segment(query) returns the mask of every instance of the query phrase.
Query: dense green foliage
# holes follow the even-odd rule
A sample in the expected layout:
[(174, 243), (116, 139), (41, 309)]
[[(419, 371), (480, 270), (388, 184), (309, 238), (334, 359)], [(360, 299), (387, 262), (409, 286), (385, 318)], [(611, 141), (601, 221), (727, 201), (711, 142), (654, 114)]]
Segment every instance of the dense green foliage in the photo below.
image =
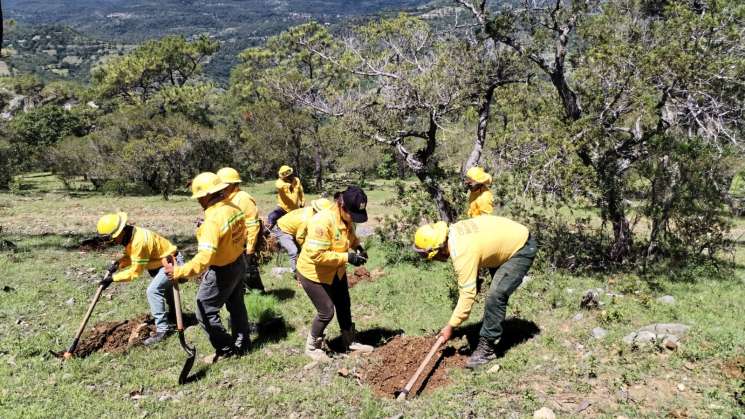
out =
[[(21, 163), (3, 159), (16, 168), (50, 167), (68, 181), (81, 176), (110, 191), (149, 189), (165, 196), (178, 189), (198, 170), (231, 163), (249, 179), (272, 178), (280, 164), (292, 164), (311, 191), (326, 191), (376, 175), (417, 178), (419, 190), (403, 191), (400, 199), (410, 206), (387, 234), (401, 241), (419, 222), (438, 218), (453, 222), (462, 216), (465, 193), (459, 179), (466, 169), (479, 163), (493, 174), (498, 206), (542, 232), (554, 256), (552, 266), (600, 267), (639, 261), (643, 267), (657, 259), (683, 260), (691, 256), (712, 257), (727, 246), (727, 209), (738, 207), (730, 186), (736, 172), (741, 171), (744, 100), (745, 49), (740, 38), (745, 7), (733, 1), (712, 0), (702, 9), (683, 0), (657, 4), (635, 0), (539, 3), (524, 7), (463, 0), (435, 14), (374, 19), (342, 32), (318, 22), (296, 26), (240, 53), (227, 90), (219, 88), (204, 75), (205, 67), (225, 43), (210, 37), (169, 36), (147, 42), (94, 68), (91, 88), (61, 82), (46, 84), (34, 77), (7, 77), (1, 97), (13, 119), (6, 125), (10, 149), (20, 150)], [(585, 253), (566, 263), (571, 248), (566, 243), (587, 243)], [(567, 208), (585, 208), (579, 213), (567, 213)]]

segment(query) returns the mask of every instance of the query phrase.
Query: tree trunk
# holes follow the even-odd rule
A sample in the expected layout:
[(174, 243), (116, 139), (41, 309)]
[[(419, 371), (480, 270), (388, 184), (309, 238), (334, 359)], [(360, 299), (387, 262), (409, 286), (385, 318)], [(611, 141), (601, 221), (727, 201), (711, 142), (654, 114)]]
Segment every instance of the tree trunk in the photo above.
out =
[(493, 97), (497, 84), (492, 84), (486, 88), (481, 105), (480, 103), (476, 138), (470, 155), (461, 169), (461, 175), (465, 177), (465, 173), (472, 167), (475, 166), (479, 163), (485, 142)]
[(675, 190), (680, 176), (680, 172), (677, 164), (670, 165), (670, 161), (669, 156), (664, 156), (659, 162), (659, 168), (652, 182), (650, 202), (650, 216), (652, 223), (648, 246), (646, 252), (646, 258), (647, 262), (651, 261), (659, 245), (659, 240), (660, 236), (667, 228), (670, 216), (670, 213), (675, 196)]
[(552, 83), (555, 87), (561, 99), (566, 116), (572, 121), (578, 120), (581, 116), (581, 109), (579, 106), (577, 97), (574, 91), (570, 87), (567, 82), (564, 72), (563, 69), (551, 71), (550, 75)]
[(600, 178), (600, 185), (602, 189), (602, 200), (599, 205), (602, 211), (602, 218), (611, 222), (613, 233), (613, 242), (609, 250), (609, 259), (614, 262), (621, 262), (630, 252), (633, 239), (629, 223), (625, 215), (626, 208), (624, 200), (623, 186), (617, 168), (617, 161), (605, 159), (595, 168)]
[(429, 173), (422, 171), (416, 173), (417, 177), (424, 186), (429, 194), (434, 200), (441, 220), (449, 224), (453, 222), (457, 219), (457, 215), (451, 203), (446, 198), (443, 191), (439, 186), (437, 180), (432, 177)]
[(321, 142), (319, 136), (319, 121), (315, 120), (314, 125), (314, 131), (313, 136), (315, 152), (314, 153), (314, 168), (315, 187), (318, 192), (323, 191), (323, 176), (324, 172), (323, 155), (323, 151)]

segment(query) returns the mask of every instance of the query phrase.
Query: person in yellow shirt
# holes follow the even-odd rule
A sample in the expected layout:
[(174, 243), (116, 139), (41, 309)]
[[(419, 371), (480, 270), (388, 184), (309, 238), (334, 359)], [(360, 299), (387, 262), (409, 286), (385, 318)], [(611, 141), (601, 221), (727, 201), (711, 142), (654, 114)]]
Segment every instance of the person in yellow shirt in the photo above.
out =
[(305, 201), (303, 188), (299, 178), (294, 173), (293, 169), (287, 165), (283, 165), (278, 172), (279, 177), (275, 183), (277, 191), (277, 198), (278, 204), (277, 208), (268, 214), (268, 227), (270, 230), (275, 226), (278, 219), (291, 211), (305, 206)]
[(280, 245), (288, 254), (293, 276), (295, 276), (296, 270), (296, 263), (299, 251), (303, 244), (307, 233), (307, 224), (312, 216), (321, 211), (330, 208), (333, 204), (327, 199), (321, 198), (311, 201), (311, 207), (294, 209), (279, 219), (271, 232), (277, 239)]
[(254, 198), (245, 191), (241, 190), (238, 184), (242, 182), (239, 173), (234, 169), (229, 167), (225, 167), (216, 172), (222, 182), (228, 184), (225, 193), (228, 199), (244, 213), (247, 236), (246, 241), (246, 264), (245, 285), (247, 289), (254, 289), (264, 292), (265, 288), (262, 282), (260, 272), (258, 260), (255, 251), (257, 240), (262, 228), (259, 212)]
[(467, 172), (465, 182), (470, 191), (468, 199), (469, 203), (467, 214), (471, 218), (481, 215), (492, 214), (493, 210), (493, 195), (489, 188), (492, 181), (491, 176), (480, 167), (472, 167)]
[(369, 352), (373, 348), (356, 342), (355, 330), (351, 313), (351, 304), (346, 273), (347, 263), (361, 267), (367, 260), (367, 254), (360, 244), (355, 232), (355, 223), (367, 222), (367, 197), (361, 189), (355, 186), (351, 186), (343, 192), (335, 195), (335, 203), (329, 208), (321, 211), (310, 218), (307, 227), (307, 235), (297, 263), (297, 275), (303, 288), (315, 307), (317, 311), (306, 340), (305, 353), (313, 359), (319, 361), (325, 361), (329, 359), (322, 348), (325, 329), (332, 319), (335, 311), (342, 335), (342, 341), (345, 350)]
[(160, 342), (175, 330), (172, 323), (175, 319), (173, 304), (172, 286), (161, 264), (161, 259), (171, 256), (175, 257), (178, 264), (183, 263), (183, 256), (177, 251), (177, 247), (165, 238), (149, 230), (127, 224), (128, 216), (123, 212), (104, 214), (97, 222), (97, 233), (107, 241), (124, 246), (124, 255), (113, 269), (119, 269), (101, 283), (106, 288), (113, 282), (129, 282), (139, 277), (144, 270), (148, 270), (152, 279), (147, 289), (146, 294), (151, 313), (155, 321), (156, 334), (147, 338), (143, 343), (148, 346)]
[(478, 273), (480, 268), (489, 268), (492, 280), (486, 299), (482, 326), (477, 347), (467, 362), (467, 368), (474, 368), (487, 363), (496, 358), (495, 347), (503, 332), (502, 323), (505, 317), (509, 297), (517, 288), (532, 264), (537, 252), (537, 244), (525, 226), (506, 218), (489, 215), (484, 215), (455, 223), (449, 226), (444, 222), (423, 225), (416, 231), (414, 239), (414, 250), (426, 259), (444, 261), (451, 258), (456, 273), (459, 290), (459, 299), (447, 325), (442, 328), (439, 334), (447, 340), (451, 338), (454, 328), (459, 326), (469, 317), (477, 292)]
[[(221, 358), (245, 354), (251, 347), (247, 312), (243, 297), (245, 292), (243, 278), (245, 274), (245, 264), (246, 228), (243, 212), (226, 198), (225, 192), (228, 185), (222, 182), (216, 174), (209, 172), (204, 172), (195, 177), (191, 185), (193, 199), (197, 199), (204, 212), (204, 222), (197, 228), (196, 235), (198, 244), (197, 253), (191, 260), (181, 266), (175, 266), (164, 259), (163, 263), (167, 273), (173, 281), (184, 282), (189, 278), (198, 276), (207, 271), (199, 285), (196, 300), (198, 321), (208, 335), (210, 342), (215, 349), (215, 354), (205, 358), (205, 362), (212, 363)], [(227, 333), (220, 319), (220, 310), (224, 306), (228, 309), (233, 336)]]

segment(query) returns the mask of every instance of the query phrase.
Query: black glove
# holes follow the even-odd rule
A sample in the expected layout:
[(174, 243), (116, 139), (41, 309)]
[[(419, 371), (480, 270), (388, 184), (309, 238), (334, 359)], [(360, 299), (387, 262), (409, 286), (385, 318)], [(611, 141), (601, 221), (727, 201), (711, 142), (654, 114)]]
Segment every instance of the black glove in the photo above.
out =
[(364, 248), (360, 245), (355, 249), (359, 255), (366, 259), (368, 259), (368, 254)]
[(356, 266), (360, 266), (366, 263), (367, 259), (354, 251), (350, 250), (348, 253), (348, 262), (353, 265)]
[(119, 262), (117, 259), (116, 261), (112, 261), (112, 262), (108, 268), (107, 267), (107, 272), (112, 275), (119, 269)]
[(104, 278), (99, 283), (99, 287), (100, 285), (104, 291), (113, 281), (113, 277), (112, 273), (108, 272), (107, 273)]

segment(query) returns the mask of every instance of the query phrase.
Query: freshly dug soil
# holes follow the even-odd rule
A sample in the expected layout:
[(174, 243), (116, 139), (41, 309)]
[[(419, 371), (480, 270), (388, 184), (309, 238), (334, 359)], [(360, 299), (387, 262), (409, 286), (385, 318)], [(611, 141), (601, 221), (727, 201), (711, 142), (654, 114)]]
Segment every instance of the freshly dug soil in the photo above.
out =
[(134, 346), (139, 345), (147, 338), (156, 332), (156, 330), (153, 319), (149, 314), (143, 314), (129, 320), (109, 322), (102, 322), (94, 325), (90, 331), (84, 334), (75, 352), (75, 357), (85, 357), (97, 351), (101, 351), (109, 353), (122, 353)]
[(371, 272), (366, 269), (367, 268), (361, 266), (354, 269), (354, 271), (350, 274), (348, 274), (348, 283), (349, 289), (364, 281), (374, 281), (381, 277), (384, 273), (382, 269), (378, 268), (375, 269)]
[[(376, 394), (382, 397), (394, 398), (394, 392), (403, 388), (424, 359), (436, 340), (436, 337), (414, 337), (396, 336), (385, 345), (376, 349), (372, 354), (368, 365), (364, 368), (363, 381), (372, 387)], [(460, 354), (451, 346), (445, 345), (436, 353), (411, 390), (407, 398), (413, 397), (424, 392), (428, 392), (438, 387), (449, 384), (448, 371), (455, 368), (463, 368), (468, 356)]]
[(102, 239), (98, 237), (94, 237), (90, 238), (84, 240), (79, 243), (78, 248), (79, 251), (88, 252), (97, 252), (105, 250), (109, 245)]

